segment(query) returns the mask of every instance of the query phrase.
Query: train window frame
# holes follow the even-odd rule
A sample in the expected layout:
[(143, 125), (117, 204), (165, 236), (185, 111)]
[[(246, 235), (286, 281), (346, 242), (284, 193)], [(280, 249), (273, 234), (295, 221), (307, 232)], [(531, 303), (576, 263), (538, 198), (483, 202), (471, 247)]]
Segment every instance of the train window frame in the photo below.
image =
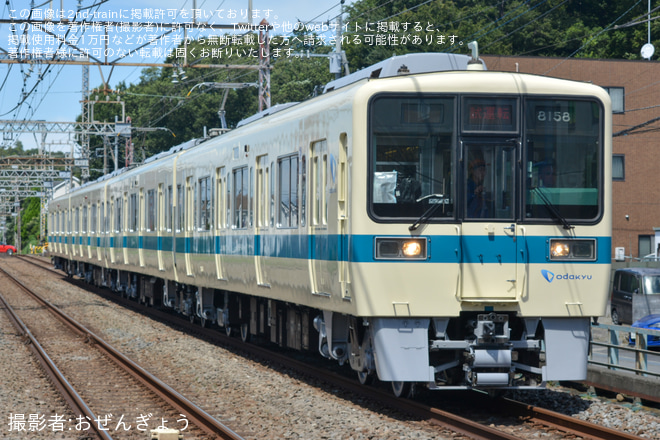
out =
[(185, 193), (183, 190), (183, 184), (177, 184), (176, 189), (176, 198), (177, 202), (176, 209), (176, 224), (175, 226), (177, 234), (183, 232), (184, 227), (185, 205)]
[(275, 210), (276, 202), (276, 183), (275, 185), (276, 177), (276, 173), (275, 162), (271, 160), (270, 165), (271, 172), (270, 177), (270, 218), (269, 220), (271, 228), (275, 226), (275, 214), (276, 208)]
[(88, 222), (88, 207), (87, 205), (83, 205), (82, 210), (82, 224), (81, 231), (83, 234), (87, 234)]
[(268, 154), (259, 156), (256, 158), (255, 177), (255, 191), (254, 195), (255, 201), (255, 206), (256, 227), (260, 229), (268, 228), (268, 176), (269, 172), (268, 161)]
[(114, 229), (115, 233), (119, 233), (123, 232), (123, 225), (122, 223), (123, 219), (122, 212), (123, 198), (120, 196), (115, 199), (115, 227)]
[(94, 234), (97, 232), (98, 212), (97, 213), (98, 206), (96, 203), (92, 203), (91, 205), (90, 220), (90, 234)]
[(247, 165), (232, 169), (232, 172), (232, 218), (232, 229), (247, 229), (249, 220), (249, 182), (247, 181), (249, 177), (249, 170)]
[(192, 232), (194, 228), (195, 222), (194, 224), (195, 218), (194, 219), (195, 212), (194, 199), (193, 176), (187, 176), (185, 183), (185, 196), (183, 225), (185, 232)]
[[(300, 204), (299, 197), (299, 181), (298, 177), (299, 169), (299, 153), (294, 153), (278, 157), (277, 160), (277, 188), (276, 190), (279, 209), (277, 211), (277, 228), (284, 229), (294, 229), (299, 227), (299, 208)], [(295, 173), (292, 169), (292, 164), (295, 160)]]
[(138, 230), (139, 214), (137, 193), (131, 193), (129, 197), (129, 213), (128, 217), (129, 219), (129, 223), (128, 228), (129, 232), (135, 232)]
[(249, 189), (248, 196), (248, 224), (251, 229), (254, 225), (254, 185), (255, 181), (254, 174), (254, 167), (250, 165), (249, 170), (248, 185)]
[(306, 227), (306, 212), (307, 190), (307, 166), (306, 155), (302, 153), (300, 160), (300, 168), (301, 166), (300, 175), (301, 184), (300, 193), (300, 223), (302, 227)]
[[(370, 97), (367, 106), (367, 152), (368, 156), (367, 175), (367, 214), (374, 222), (388, 224), (413, 222), (426, 212), (432, 204), (442, 204), (442, 215), (436, 215), (426, 220), (430, 223), (447, 223), (456, 221), (458, 213), (457, 197), (459, 196), (457, 187), (458, 163), (458, 144), (460, 136), (459, 118), (458, 113), (462, 95), (455, 93), (427, 93), (423, 94), (407, 92), (379, 92)], [(440, 199), (434, 197), (428, 198), (415, 214), (406, 208), (407, 215), (377, 209), (375, 205), (376, 174), (383, 165), (377, 158), (378, 153), (377, 149), (382, 145), (377, 142), (379, 137), (389, 140), (401, 139), (407, 142), (424, 137), (430, 132), (438, 142), (435, 147), (437, 151), (441, 151), (443, 172), (447, 172), (447, 178), (442, 180), (442, 193), (447, 195)], [(450, 109), (442, 111), (442, 117), (430, 125), (418, 123), (398, 126), (404, 120), (394, 115), (387, 120), (387, 115), (378, 113), (378, 109), (388, 109), (388, 102), (379, 105), (381, 100), (391, 100), (393, 104), (402, 105), (414, 100), (419, 100), (420, 96), (424, 99), (418, 105), (441, 104)], [(395, 184), (392, 188), (392, 196), (398, 189), (398, 174)], [(313, 180), (313, 163), (310, 157), (310, 174)], [(426, 133), (421, 134), (419, 127), (429, 127)], [(435, 188), (429, 187), (428, 194), (436, 194)], [(314, 207), (310, 206), (310, 216), (314, 216)], [(435, 179), (427, 179), (430, 186)], [(393, 131), (382, 130), (384, 126)]]
[(122, 227), (124, 232), (128, 231), (128, 217), (129, 211), (128, 200), (129, 194), (128, 192), (124, 192), (122, 196), (123, 213), (122, 218), (123, 216), (122, 223), (123, 221)]
[(224, 184), (223, 180), (225, 172), (225, 167), (216, 168), (215, 177), (215, 194), (212, 196), (215, 201), (215, 217), (217, 220), (215, 224), (215, 229), (218, 230), (224, 229), (226, 224), (224, 212), (225, 208), (225, 203), (224, 199), (225, 195), (224, 190)]
[[(561, 213), (561, 217), (565, 219), (569, 224), (590, 225), (599, 223), (604, 215), (604, 195), (606, 191), (604, 178), (605, 154), (605, 143), (604, 120), (605, 110), (603, 102), (596, 95), (536, 95), (524, 94), (522, 98), (521, 117), (526, 118), (522, 121), (521, 132), (522, 148), (521, 155), (528, 177), (522, 176), (522, 197), (520, 197), (520, 215), (524, 223), (531, 224), (545, 224), (557, 222), (557, 217), (553, 213), (546, 216), (530, 216), (528, 210), (532, 196), (541, 198), (538, 194), (530, 195), (530, 189), (535, 188), (532, 177), (530, 182), (530, 165), (535, 166), (534, 158), (530, 158), (530, 143), (533, 136), (543, 137), (543, 133), (551, 130), (547, 128), (537, 128), (536, 122), (534, 128), (529, 125), (535, 122), (533, 118), (527, 118), (536, 102), (566, 101), (578, 103), (590, 103), (598, 108), (597, 115), (598, 119), (597, 124), (592, 124), (595, 135), (595, 151), (598, 155), (596, 166), (597, 171), (595, 188), (597, 192), (595, 202), (596, 211), (592, 217), (579, 217)], [(560, 205), (555, 205), (555, 194), (541, 190), (549, 203), (556, 209), (560, 209)], [(575, 125), (578, 121), (572, 122), (571, 120), (574, 116), (566, 115), (566, 123), (570, 124), (568, 131), (576, 129)], [(556, 159), (553, 159), (554, 173), (558, 175)], [(575, 133), (571, 133), (567, 138), (575, 140)], [(581, 189), (590, 188), (587, 186), (575, 187)], [(584, 206), (580, 203), (575, 203), (574, 206)], [(588, 129), (584, 128), (584, 133), (588, 133)], [(539, 183), (535, 187), (542, 187)], [(564, 190), (562, 194), (569, 194)], [(576, 111), (575, 114), (583, 114)], [(563, 187), (558, 184), (557, 188)]]
[(106, 234), (106, 230), (105, 213), (105, 203), (103, 200), (100, 204), (99, 219), (100, 224), (99, 226), (99, 230), (102, 234)]
[(212, 202), (212, 194), (211, 177), (209, 174), (198, 179), (197, 192), (197, 207), (199, 214), (197, 217), (198, 222), (197, 227), (198, 231), (204, 232), (212, 230), (212, 212), (211, 208)]
[(173, 185), (168, 185), (167, 190), (168, 207), (165, 211), (165, 227), (168, 232), (172, 232), (173, 224)]
[(156, 223), (158, 231), (163, 231), (166, 225), (164, 217), (164, 211), (166, 211), (165, 207), (164, 198), (163, 183), (158, 183), (157, 202), (157, 214)]
[(148, 189), (145, 199), (145, 218), (146, 222), (145, 226), (146, 232), (152, 232), (156, 231), (156, 216), (157, 208), (156, 193), (155, 189)]

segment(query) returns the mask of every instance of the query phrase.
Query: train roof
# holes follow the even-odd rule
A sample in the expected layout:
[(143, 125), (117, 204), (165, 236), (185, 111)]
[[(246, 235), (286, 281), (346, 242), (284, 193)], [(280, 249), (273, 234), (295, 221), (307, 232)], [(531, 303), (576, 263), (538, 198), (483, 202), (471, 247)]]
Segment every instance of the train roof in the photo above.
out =
[[(463, 71), (468, 70), (468, 63), (472, 60), (471, 56), (446, 53), (415, 53), (392, 57), (348, 75), (330, 82), (324, 87), (323, 94), (328, 92), (349, 85), (366, 78), (372, 78), (370, 79), (393, 77), (406, 74), (415, 74), (448, 71)], [(482, 62), (485, 70), (485, 64)]]
[[(469, 56), (445, 53), (417, 53), (395, 56), (387, 59), (346, 76), (327, 83), (323, 90), (323, 94), (350, 85), (367, 78), (371, 79), (393, 77), (408, 74), (415, 74), (448, 71), (467, 71), (469, 62), (473, 59)], [(272, 107), (242, 120), (237, 124), (237, 128), (248, 124), (298, 104), (300, 102), (290, 102), (276, 105)], [(485, 63), (481, 62), (485, 70)]]
[(299, 102), (290, 102), (288, 103), (278, 104), (244, 119), (238, 122), (236, 128), (240, 127), (267, 116), (278, 112), (286, 109), (292, 106), (299, 104)]
[(181, 151), (187, 150), (196, 146), (207, 139), (203, 138), (195, 138), (180, 144), (176, 145), (172, 147), (168, 150), (159, 153), (149, 157), (150, 158), (145, 159), (144, 164), (152, 162), (164, 157), (177, 153)]

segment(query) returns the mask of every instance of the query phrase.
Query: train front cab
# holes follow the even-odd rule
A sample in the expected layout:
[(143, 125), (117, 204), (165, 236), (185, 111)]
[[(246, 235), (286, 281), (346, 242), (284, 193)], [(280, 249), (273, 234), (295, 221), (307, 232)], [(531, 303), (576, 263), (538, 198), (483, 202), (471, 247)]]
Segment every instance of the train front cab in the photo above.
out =
[[(355, 367), (361, 368), (363, 375), (376, 371), (381, 380), (392, 381), (400, 391), (406, 383), (421, 382), (432, 388), (535, 388), (550, 380), (585, 380), (590, 317), (602, 315), (606, 307), (611, 245), (610, 188), (611, 121), (608, 96), (597, 87), (551, 79), (490, 72), (485, 79), (467, 75), (453, 89), (471, 90), (463, 94), (441, 90), (425, 96), (414, 90), (438, 90), (437, 82), (400, 80), (401, 93), (378, 92), (367, 98), (367, 155), (354, 161), (356, 169), (368, 169), (365, 199), (370, 220), (354, 226), (362, 251), (353, 251), (354, 277), (367, 291), (366, 298), (378, 298), (378, 302), (362, 303), (356, 294), (360, 315), (369, 315), (367, 336), (354, 338)], [(555, 88), (562, 91), (554, 95), (547, 91)], [(489, 90), (505, 91), (494, 96)], [(532, 94), (536, 87), (544, 93)]]

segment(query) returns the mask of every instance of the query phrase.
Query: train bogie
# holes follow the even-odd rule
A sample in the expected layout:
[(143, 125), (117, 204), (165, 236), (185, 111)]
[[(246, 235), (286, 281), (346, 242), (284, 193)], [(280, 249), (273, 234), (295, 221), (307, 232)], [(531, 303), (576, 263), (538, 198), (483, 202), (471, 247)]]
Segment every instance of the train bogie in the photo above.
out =
[[(605, 313), (610, 260), (611, 204), (611, 123), (608, 95), (596, 86), (522, 74), (470, 71), (434, 72), (427, 61), (449, 61), (453, 69), (467, 67), (467, 57), (427, 54), (394, 59), (357, 75), (364, 77), (312, 100), (277, 111), (195, 146), (192, 142), (142, 166), (93, 183), (51, 202), (51, 242), (56, 265), (147, 303), (167, 306), (204, 325), (213, 324), (244, 339), (257, 335), (289, 348), (318, 351), (325, 357), (350, 366), (364, 383), (374, 377), (393, 382), (396, 394), (405, 394), (414, 383), (433, 389), (462, 388), (535, 388), (547, 381), (584, 378), (590, 318)], [(396, 74), (404, 63), (412, 73)]]

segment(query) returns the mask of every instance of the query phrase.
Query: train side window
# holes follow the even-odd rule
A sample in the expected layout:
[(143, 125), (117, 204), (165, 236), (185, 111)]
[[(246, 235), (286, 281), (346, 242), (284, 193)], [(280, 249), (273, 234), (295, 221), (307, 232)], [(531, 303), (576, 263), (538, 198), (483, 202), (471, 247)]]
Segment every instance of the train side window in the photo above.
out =
[(273, 227), (275, 222), (275, 173), (274, 162), (271, 162), (270, 168), (272, 172), (270, 176), (270, 227)]
[(278, 161), (279, 179), (278, 192), (279, 200), (278, 227), (283, 228), (293, 228), (297, 227), (299, 222), (298, 199), (299, 190), (298, 185), (298, 154), (280, 158)]
[(225, 171), (224, 166), (220, 168), (216, 169), (215, 182), (216, 186), (215, 201), (215, 208), (216, 210), (215, 215), (217, 220), (216, 227), (218, 229), (225, 227), (225, 219), (224, 212), (225, 204), (224, 199), (225, 195), (224, 190), (224, 184), (223, 180)]
[(207, 231), (211, 229), (211, 179), (209, 175), (198, 180), (198, 189), (199, 193), (198, 198), (199, 221), (198, 226), (199, 230), (203, 231)]
[(254, 215), (254, 168), (250, 166), (249, 173), (249, 195), (248, 193), (249, 200), (248, 213), (249, 223), (249, 227), (253, 227), (254, 221), (253, 217)]
[(115, 201), (115, 232), (119, 233), (122, 232), (122, 199), (120, 195)]
[(172, 228), (173, 206), (173, 190), (172, 185), (169, 185), (167, 189), (167, 195), (168, 203), (167, 208), (165, 211), (165, 222), (167, 231), (171, 232)]
[(90, 222), (90, 233), (95, 233), (97, 228), (98, 215), (97, 214), (97, 205), (92, 203), (91, 207)]
[(145, 230), (146, 210), (144, 209), (145, 199), (144, 189), (142, 187), (139, 191), (139, 198), (137, 204), (138, 216), (137, 229), (140, 233)]
[(86, 205), (82, 207), (82, 228), (81, 232), (85, 234), (88, 232), (88, 206)]
[(110, 221), (112, 213), (111, 212), (111, 208), (110, 203), (106, 203), (106, 209), (104, 215), (104, 231), (106, 234), (110, 233)]
[(233, 227), (239, 229), (247, 228), (248, 214), (248, 171), (247, 166), (233, 170), (233, 190), (234, 216)]
[(307, 182), (306, 167), (306, 156), (302, 154), (301, 159), (301, 171), (300, 173), (301, 177), (300, 200), (300, 218), (301, 226), (305, 227), (306, 223), (306, 199), (307, 187), (306, 180)]
[(155, 190), (151, 189), (153, 190), (148, 190), (146, 204), (147, 223), (146, 227), (147, 231), (155, 231), (155, 221), (156, 205)]
[(113, 197), (108, 205), (107, 209), (107, 213), (109, 225), (109, 231), (107, 232), (114, 232), (116, 229), (115, 223), (116, 223), (115, 199)]
[(105, 233), (105, 203), (101, 201), (100, 208), (100, 221), (99, 230), (101, 233)]
[(257, 227), (264, 228), (268, 226), (268, 202), (267, 189), (269, 169), (267, 165), (267, 155), (257, 157), (256, 162), (256, 191), (253, 196), (256, 200), (254, 217), (256, 217)]
[(232, 224), (231, 209), (231, 203), (232, 199), (231, 194), (231, 179), (227, 176), (224, 178), (226, 199), (225, 220), (225, 226), (229, 228)]
[(311, 143), (310, 154), (310, 181), (309, 185), (310, 191), (310, 223), (314, 226), (327, 226), (327, 206), (328, 201), (326, 195), (328, 174), (327, 173), (328, 160), (327, 149), (327, 140), (322, 140)]
[(187, 224), (187, 230), (191, 231), (197, 227), (198, 223), (198, 206), (197, 181), (193, 182), (193, 178), (189, 177), (187, 180), (187, 194), (189, 206), (187, 208), (187, 213), (191, 216)]
[(165, 222), (163, 216), (164, 207), (164, 203), (163, 198), (164, 198), (163, 187), (162, 183), (158, 185), (158, 189), (157, 210), (156, 225), (157, 229), (162, 230), (165, 225)]
[(328, 155), (323, 153), (322, 160), (322, 166), (321, 170), (322, 174), (322, 189), (321, 187), (322, 195), (322, 203), (321, 222), (323, 225), (327, 225), (328, 213), (328, 198), (326, 195), (326, 190), (329, 188), (328, 183)]
[(184, 225), (183, 221), (184, 219), (184, 207), (185, 195), (181, 184), (177, 184), (177, 207), (176, 224), (176, 228), (177, 232), (182, 232)]
[(75, 208), (74, 222), (74, 227), (73, 231), (74, 233), (78, 233), (79, 229), (79, 223), (80, 217), (79, 212), (80, 208), (76, 207), (78, 208)]
[(129, 197), (128, 192), (124, 193), (122, 198), (123, 212), (123, 221), (122, 228), (125, 232), (126, 231), (128, 230), (129, 214)]
[(129, 230), (134, 233), (137, 229), (138, 221), (138, 211), (137, 194), (131, 194), (129, 200)]

